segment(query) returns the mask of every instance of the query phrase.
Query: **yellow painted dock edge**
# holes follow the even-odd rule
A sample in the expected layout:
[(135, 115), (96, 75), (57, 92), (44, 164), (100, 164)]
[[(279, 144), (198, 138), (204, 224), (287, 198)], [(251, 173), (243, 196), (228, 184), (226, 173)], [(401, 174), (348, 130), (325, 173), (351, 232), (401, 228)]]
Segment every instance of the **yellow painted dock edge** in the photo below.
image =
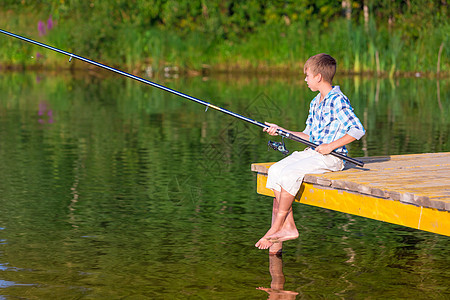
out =
[[(303, 183), (295, 201), (305, 204), (333, 210), (400, 225), (434, 233), (443, 235), (450, 236), (450, 212), (429, 208), (407, 204), (397, 201), (370, 196), (342, 190), (333, 189), (308, 183)], [(257, 192), (260, 194), (273, 197), (274, 195), (272, 190), (266, 188), (267, 176), (266, 174), (257, 173)]]

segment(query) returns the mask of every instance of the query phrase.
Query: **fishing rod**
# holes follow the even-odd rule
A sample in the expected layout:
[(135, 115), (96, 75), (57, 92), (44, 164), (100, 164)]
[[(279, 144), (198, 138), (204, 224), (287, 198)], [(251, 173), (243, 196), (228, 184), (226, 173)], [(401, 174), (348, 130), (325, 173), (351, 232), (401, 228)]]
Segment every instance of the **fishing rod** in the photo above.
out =
[[(120, 70), (111, 67), (86, 58), (48, 45), (7, 31), (0, 29), (0, 33), (13, 37), (38, 46), (69, 56), (69, 62), (74, 58), (99, 67), (119, 74), (157, 88), (184, 98), (200, 104), (206, 106), (206, 109), (211, 108), (239, 119), (263, 128), (268, 128), (269, 126), (263, 123), (254, 120), (204, 101), (172, 89), (145, 79)], [(294, 141), (302, 143), (310, 147), (315, 148), (319, 145), (316, 144), (278, 128), (277, 133), (283, 138), (287, 138)], [(364, 163), (333, 150), (330, 154), (334, 156), (352, 163), (359, 166), (364, 166)], [(276, 150), (280, 150), (283, 154), (287, 154), (287, 151), (284, 145), (284, 142), (280, 143), (269, 141), (269, 146)]]

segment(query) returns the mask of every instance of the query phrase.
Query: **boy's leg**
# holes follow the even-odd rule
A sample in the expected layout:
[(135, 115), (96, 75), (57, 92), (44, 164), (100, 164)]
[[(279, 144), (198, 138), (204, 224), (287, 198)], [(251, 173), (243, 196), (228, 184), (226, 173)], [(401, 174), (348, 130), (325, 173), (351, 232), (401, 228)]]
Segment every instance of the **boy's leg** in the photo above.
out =
[(278, 210), (273, 223), (267, 234), (265, 235), (266, 239), (272, 242), (280, 242), (288, 240), (295, 239), (298, 237), (298, 233), (293, 216), (292, 204), (295, 197), (286, 191), (282, 187), (279, 197)]
[[(329, 155), (324, 156), (310, 149), (302, 152), (297, 152), (275, 164), (269, 170), (267, 188), (274, 190), (276, 198), (278, 202), (278, 208), (277, 213), (268, 232), (263, 237), (255, 246), (261, 249), (266, 249), (275, 243), (297, 238), (298, 234), (293, 217), (292, 208), (292, 204), (296, 193), (300, 187), (304, 174), (309, 173), (323, 173), (329, 171), (337, 171), (343, 168), (342, 160)], [(285, 186), (289, 187), (289, 192), (283, 188)], [(271, 170), (276, 164), (276, 168), (272, 173)], [(276, 183), (271, 178), (275, 178)], [(281, 189), (278, 192), (276, 188)]]
[[(269, 254), (274, 255), (282, 255), (282, 251), (283, 243), (281, 242), (275, 242), (277, 243), (273, 243), (272, 246), (269, 247)], [(276, 191), (275, 192), (276, 198), (275, 196), (274, 201), (272, 215), (272, 219), (271, 226), (272, 226), (275, 220), (276, 216), (278, 212), (278, 208), (279, 202), (276, 197), (280, 198), (279, 197), (280, 192)], [(292, 219), (288, 221), (294, 222), (293, 221), (294, 219), (293, 218), (289, 218)], [(289, 215), (292, 216), (292, 215), (293, 214)]]
[[(271, 228), (267, 232), (255, 245), (258, 249), (266, 249), (271, 248), (268, 252), (277, 252), (281, 249), (281, 245), (276, 244), (273, 242), (268, 240), (266, 237), (273, 234), (277, 232), (272, 228), (277, 218), (278, 212), (278, 208), (281, 195), (282, 189), (277, 181), (281, 176), (284, 168), (297, 162), (306, 156), (311, 155), (304, 152), (299, 152), (295, 151), (294, 153), (271, 166), (269, 170), (268, 178), (266, 187), (274, 191), (275, 197), (273, 205), (272, 218)], [(289, 228), (295, 227), (295, 225), (292, 213), (288, 214), (289, 218), (284, 217), (282, 222), (279, 219), (277, 224), (281, 222), (284, 223), (285, 220), (289, 220), (287, 224)]]
[[(281, 176), (284, 168), (297, 162), (303, 158), (311, 155), (302, 150), (302, 152), (294, 151), (290, 156), (286, 157), (273, 165), (269, 169), (268, 178), (266, 187), (273, 190), (275, 195), (274, 204), (273, 203), (272, 222), (271, 229), (254, 245), (260, 249), (266, 249), (271, 247), (270, 252), (277, 252), (281, 249), (281, 245), (275, 244), (267, 239), (267, 236), (275, 233), (275, 231), (271, 230), (275, 221), (278, 211), (279, 200), (281, 195), (281, 187), (279, 184), (278, 180)], [(291, 213), (289, 216), (287, 226), (289, 223), (289, 227), (295, 227), (294, 220)]]
[[(309, 173), (324, 173), (328, 171), (336, 171), (343, 168), (343, 161), (330, 155), (324, 156), (312, 150), (309, 152), (310, 156), (300, 160), (295, 163), (284, 168), (283, 173), (280, 180), (281, 190), (279, 198), (278, 212), (274, 223), (269, 231), (271, 233), (266, 235), (266, 239), (272, 242), (280, 242), (297, 238), (298, 236), (298, 231), (293, 220), (292, 211), (292, 204), (302, 182), (304, 174)], [(287, 190), (286, 191), (285, 186), (291, 189)]]
[[(281, 249), (281, 243), (278, 242), (298, 238), (298, 231), (295, 224), (293, 216), (292, 207), (286, 210), (287, 205), (286, 201), (290, 201), (291, 207), (294, 197), (282, 189), (282, 192), (274, 191), (275, 195), (272, 214), (272, 224), (270, 230), (254, 245), (260, 249), (265, 249), (270, 248), (270, 253), (278, 253)], [(282, 202), (285, 205), (280, 206)]]
[[(273, 243), (272, 246), (269, 247), (269, 254), (280, 255), (281, 255), (282, 248), (282, 244), (281, 242), (279, 243)], [(271, 227), (275, 221), (276, 215), (278, 212), (278, 208), (279, 202), (277, 199), (277, 197), (275, 197), (274, 200), (272, 214)], [(275, 194), (278, 193), (280, 192), (276, 192)], [(278, 197), (279, 199), (279, 194)]]
[[(274, 249), (279, 247), (278, 245), (274, 245), (274, 243), (267, 240), (266, 235), (267, 235), (266, 233), (254, 246), (260, 249), (267, 249), (273, 247), (273, 249), (268, 251), (277, 251), (279, 250)], [(275, 197), (273, 200), (272, 214), (271, 227), (274, 222), (277, 214), (278, 212), (279, 198), (280, 192), (275, 191)]]

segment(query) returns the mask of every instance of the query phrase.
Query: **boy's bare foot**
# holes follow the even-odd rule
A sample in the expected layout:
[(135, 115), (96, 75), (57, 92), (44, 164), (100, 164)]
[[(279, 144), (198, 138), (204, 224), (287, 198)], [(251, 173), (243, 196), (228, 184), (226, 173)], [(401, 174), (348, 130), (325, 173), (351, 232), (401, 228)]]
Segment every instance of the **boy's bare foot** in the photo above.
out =
[(275, 243), (273, 242), (268, 240), (267, 237), (277, 232), (271, 227), (266, 233), (254, 246), (260, 249), (267, 249), (273, 245)]
[(266, 238), (266, 237), (262, 237), (254, 246), (260, 249), (268, 249), (275, 243), (270, 241)]
[(281, 242), (298, 238), (299, 234), (297, 228), (292, 228), (294, 229), (283, 229), (271, 235), (266, 236), (265, 238), (272, 243)]

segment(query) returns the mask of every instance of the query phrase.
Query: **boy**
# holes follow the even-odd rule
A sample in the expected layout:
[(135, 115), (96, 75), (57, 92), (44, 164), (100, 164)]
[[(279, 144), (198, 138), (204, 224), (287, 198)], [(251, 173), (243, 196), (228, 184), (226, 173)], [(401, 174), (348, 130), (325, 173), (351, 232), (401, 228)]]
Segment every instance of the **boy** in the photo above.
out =
[(322, 53), (309, 58), (304, 66), (305, 80), (311, 91), (319, 91), (318, 95), (311, 101), (309, 113), (306, 123), (306, 127), (303, 132), (296, 132), (290, 131), (271, 123), (264, 123), (270, 127), (262, 129), (271, 135), (277, 135), (277, 130), (281, 129), (319, 145), (316, 149), (308, 148), (301, 152), (295, 151), (289, 156), (272, 165), (268, 172), (268, 178), (266, 187), (273, 190), (275, 194), (272, 216), (272, 224), (267, 233), (254, 245), (260, 249), (269, 249), (269, 253), (275, 253), (281, 250), (281, 242), (297, 238), (299, 234), (294, 221), (292, 210), (292, 204), (296, 195), (299, 190), (305, 174), (322, 173), (343, 170), (344, 164), (342, 160), (330, 154), (333, 150), (344, 154), (348, 153), (345, 145), (363, 136), (365, 131), (360, 121), (355, 115), (348, 99), (340, 90), (339, 86), (332, 86), (332, 80), (336, 71), (336, 62), (333, 57)]

